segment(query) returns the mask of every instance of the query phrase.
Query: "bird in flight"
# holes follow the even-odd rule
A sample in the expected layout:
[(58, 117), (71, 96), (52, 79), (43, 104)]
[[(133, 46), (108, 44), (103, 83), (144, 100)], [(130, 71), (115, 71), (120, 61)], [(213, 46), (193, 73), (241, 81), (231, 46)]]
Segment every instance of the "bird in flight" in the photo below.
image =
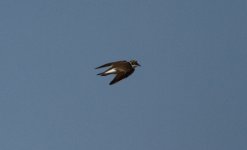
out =
[(129, 62), (124, 60), (122, 61), (117, 61), (108, 63), (103, 65), (96, 68), (94, 69), (97, 69), (105, 67), (110, 67), (105, 71), (101, 73), (100, 73), (96, 75), (105, 76), (112, 74), (116, 74), (116, 75), (112, 81), (108, 84), (110, 85), (114, 84), (119, 81), (123, 79), (128, 77), (129, 76), (134, 72), (136, 67), (141, 65), (135, 60), (130, 60)]

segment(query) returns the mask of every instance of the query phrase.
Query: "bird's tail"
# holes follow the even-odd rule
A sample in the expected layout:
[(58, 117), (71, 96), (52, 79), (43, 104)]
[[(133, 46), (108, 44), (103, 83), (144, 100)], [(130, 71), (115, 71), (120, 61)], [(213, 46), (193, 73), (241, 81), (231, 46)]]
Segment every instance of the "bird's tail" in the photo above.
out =
[(103, 72), (96, 75), (105, 76), (107, 75), (107, 74)]

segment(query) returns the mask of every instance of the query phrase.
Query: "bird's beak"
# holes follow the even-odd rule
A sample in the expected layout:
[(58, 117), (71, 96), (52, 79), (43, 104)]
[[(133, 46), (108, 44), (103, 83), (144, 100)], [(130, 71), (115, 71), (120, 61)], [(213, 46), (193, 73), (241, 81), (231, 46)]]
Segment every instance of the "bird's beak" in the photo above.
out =
[(138, 64), (136, 65), (141, 67), (142, 66), (138, 63), (136, 63)]

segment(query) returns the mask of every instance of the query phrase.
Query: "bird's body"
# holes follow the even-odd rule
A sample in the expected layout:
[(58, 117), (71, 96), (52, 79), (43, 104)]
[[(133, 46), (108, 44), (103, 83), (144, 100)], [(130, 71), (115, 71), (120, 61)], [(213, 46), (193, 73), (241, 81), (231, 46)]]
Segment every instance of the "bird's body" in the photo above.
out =
[(116, 74), (115, 78), (110, 82), (110, 86), (111, 85), (123, 79), (128, 77), (130, 75), (135, 71), (135, 67), (140, 66), (137, 61), (133, 60), (130, 61), (130, 62), (123, 60), (125, 61), (118, 61), (105, 64), (96, 68), (97, 69), (105, 67), (110, 67), (110, 68), (103, 72), (98, 74), (98, 75), (102, 76), (106, 76), (110, 74)]

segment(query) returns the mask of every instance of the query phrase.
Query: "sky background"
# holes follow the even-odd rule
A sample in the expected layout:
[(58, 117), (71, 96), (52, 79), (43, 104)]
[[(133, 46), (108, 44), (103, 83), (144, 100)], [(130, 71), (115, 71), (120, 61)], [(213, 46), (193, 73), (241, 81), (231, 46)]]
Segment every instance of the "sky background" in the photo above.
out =
[[(246, 150), (247, 128), (247, 9), (247, 0), (119, 0), (0, 0), (0, 150), (7, 150), (176, 150)], [(128, 60), (137, 59), (142, 66), (136, 69), (135, 73), (128, 78), (112, 86), (108, 85), (113, 76), (101, 77), (95, 75), (104, 70), (95, 70), (94, 68), (105, 63), (118, 60)]]

